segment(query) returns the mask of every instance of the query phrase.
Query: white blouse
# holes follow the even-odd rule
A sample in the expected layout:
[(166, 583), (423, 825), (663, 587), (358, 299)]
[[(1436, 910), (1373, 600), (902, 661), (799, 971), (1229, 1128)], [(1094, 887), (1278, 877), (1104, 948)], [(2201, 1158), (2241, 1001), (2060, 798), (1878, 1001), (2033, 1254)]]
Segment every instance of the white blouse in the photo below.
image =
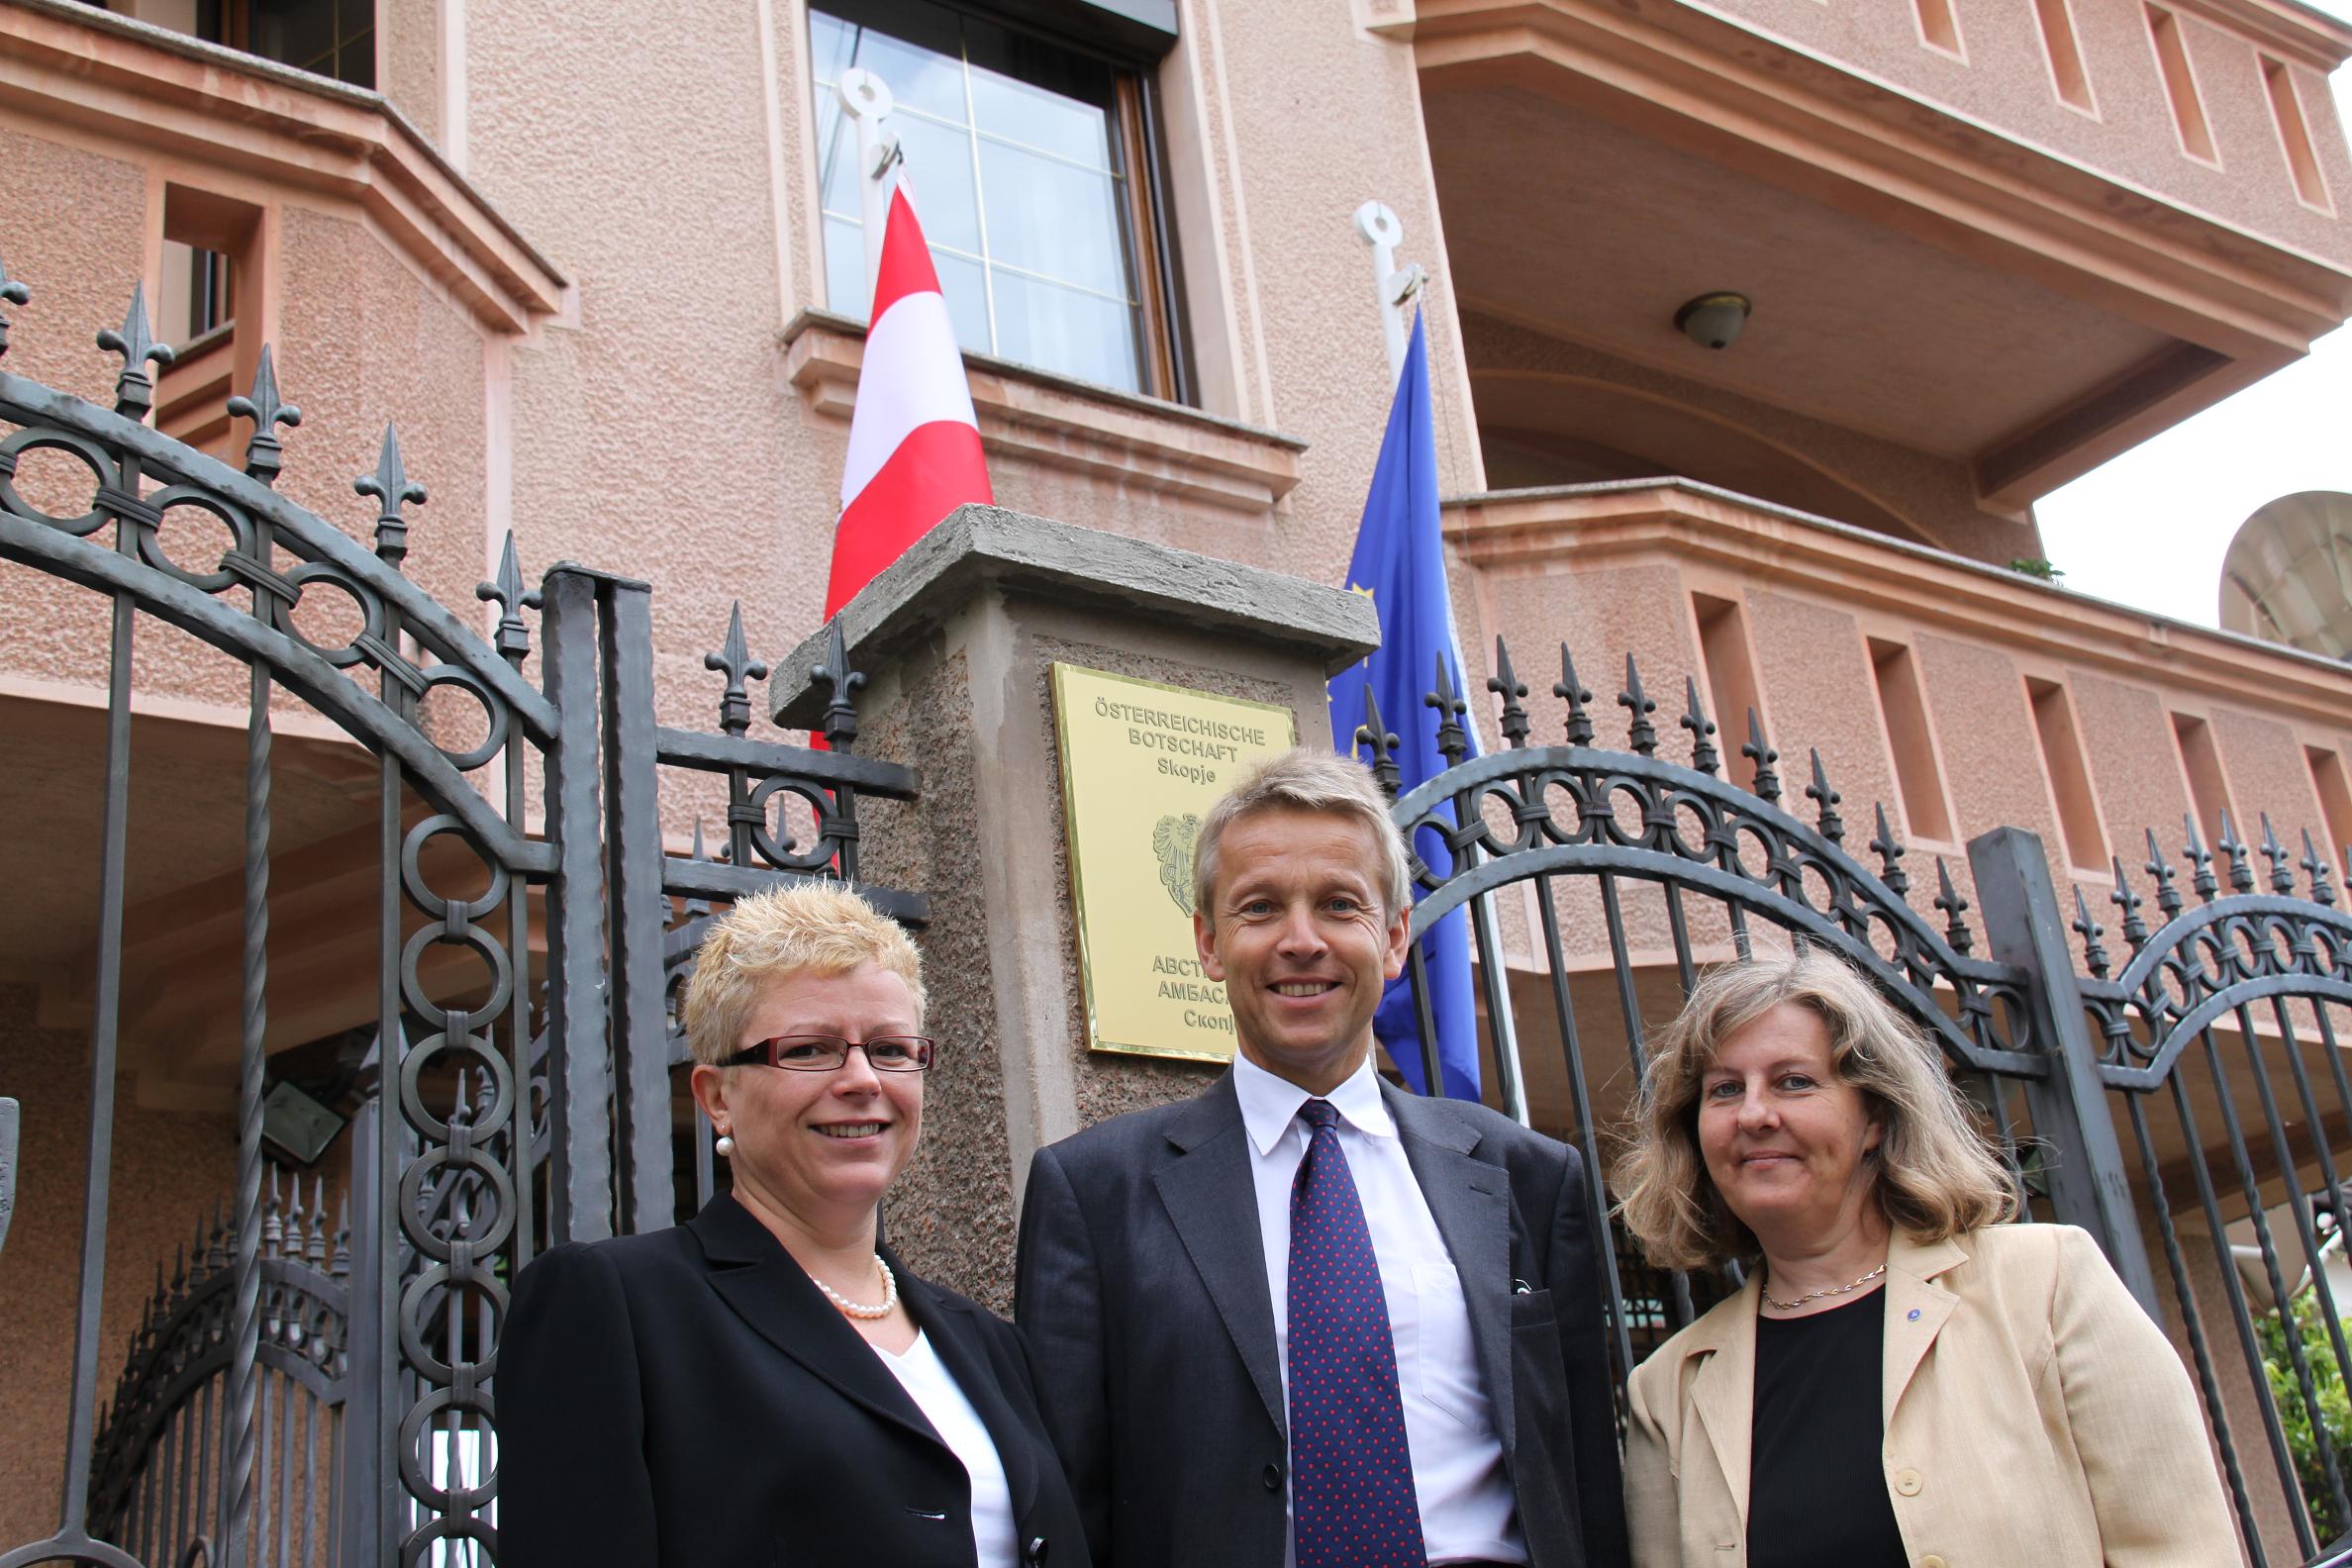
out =
[(875, 1347), (883, 1362), (896, 1376), (936, 1432), (963, 1465), (970, 1480), (970, 1516), (979, 1568), (1017, 1568), (1016, 1521), (1004, 1467), (990, 1433), (970, 1401), (920, 1329), (916, 1340), (902, 1356)]

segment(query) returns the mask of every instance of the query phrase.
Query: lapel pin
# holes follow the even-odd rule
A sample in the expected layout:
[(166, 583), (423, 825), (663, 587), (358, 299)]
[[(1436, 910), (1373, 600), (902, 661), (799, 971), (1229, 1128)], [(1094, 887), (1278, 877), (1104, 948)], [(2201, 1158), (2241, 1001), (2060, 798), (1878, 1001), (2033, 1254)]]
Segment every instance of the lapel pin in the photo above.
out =
[(1908, 1320), (1914, 1323), (1920, 1319), (1921, 1313), (1919, 1309), (1913, 1308), (1909, 1311)]

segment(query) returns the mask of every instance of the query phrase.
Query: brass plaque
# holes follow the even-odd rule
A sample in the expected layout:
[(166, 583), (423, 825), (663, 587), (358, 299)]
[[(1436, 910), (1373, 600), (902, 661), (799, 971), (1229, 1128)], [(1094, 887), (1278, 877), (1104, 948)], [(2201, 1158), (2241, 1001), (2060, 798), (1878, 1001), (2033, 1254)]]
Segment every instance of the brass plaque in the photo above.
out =
[(1287, 709), (1056, 662), (1051, 669), (1089, 1044), (1094, 1050), (1217, 1061), (1228, 1060), (1234, 1052), (1233, 1025), (1223, 986), (1203, 975), (1192, 931), (1191, 850), (1201, 821), (1246, 762), (1295, 745), (1294, 716)]

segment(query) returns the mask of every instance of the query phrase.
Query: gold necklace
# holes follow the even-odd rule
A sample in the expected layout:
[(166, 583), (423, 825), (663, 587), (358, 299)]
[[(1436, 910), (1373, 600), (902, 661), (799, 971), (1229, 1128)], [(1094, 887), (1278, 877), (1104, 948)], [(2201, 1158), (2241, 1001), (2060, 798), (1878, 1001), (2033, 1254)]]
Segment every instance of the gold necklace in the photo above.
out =
[(1888, 1266), (1884, 1263), (1847, 1285), (1814, 1291), (1786, 1302), (1773, 1299), (1761, 1284), (1760, 1293), (1768, 1305), (1784, 1312), (1793, 1311), (1818, 1299), (1846, 1295), (1885, 1275)]

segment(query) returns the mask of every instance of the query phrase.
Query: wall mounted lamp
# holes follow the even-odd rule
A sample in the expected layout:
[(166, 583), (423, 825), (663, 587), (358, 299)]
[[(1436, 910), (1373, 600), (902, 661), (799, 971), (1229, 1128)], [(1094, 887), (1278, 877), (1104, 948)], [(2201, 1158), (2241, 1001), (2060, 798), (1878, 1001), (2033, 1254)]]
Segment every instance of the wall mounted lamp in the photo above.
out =
[(1743, 294), (1731, 291), (1713, 291), (1699, 295), (1683, 304), (1674, 315), (1675, 326), (1695, 343), (1710, 349), (1723, 349), (1739, 337), (1752, 311), (1752, 301)]

